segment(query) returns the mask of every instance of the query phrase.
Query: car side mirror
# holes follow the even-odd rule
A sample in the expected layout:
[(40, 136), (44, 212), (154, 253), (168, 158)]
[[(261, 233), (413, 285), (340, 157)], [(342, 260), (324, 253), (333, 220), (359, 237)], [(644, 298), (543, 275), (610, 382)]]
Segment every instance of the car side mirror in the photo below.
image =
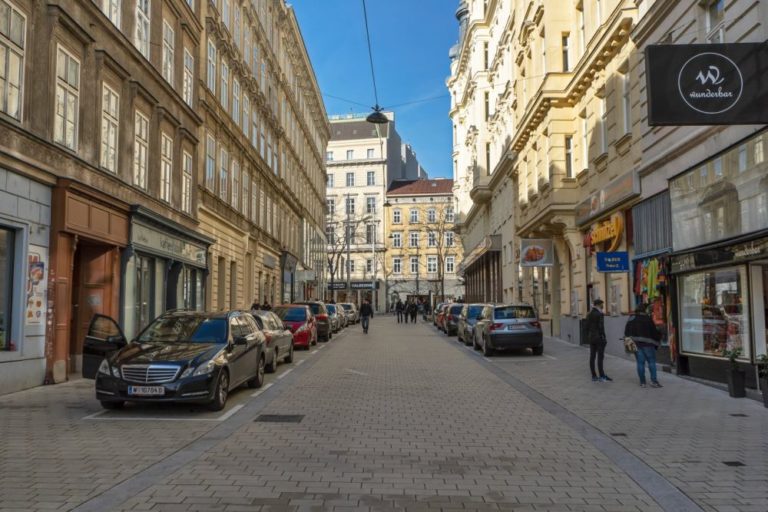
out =
[(234, 346), (246, 346), (248, 342), (247, 337), (243, 336), (238, 336), (234, 338), (233, 342)]
[(125, 347), (127, 344), (127, 342), (123, 335), (116, 335), (108, 336), (105, 340), (106, 343), (115, 345), (116, 347), (121, 348)]

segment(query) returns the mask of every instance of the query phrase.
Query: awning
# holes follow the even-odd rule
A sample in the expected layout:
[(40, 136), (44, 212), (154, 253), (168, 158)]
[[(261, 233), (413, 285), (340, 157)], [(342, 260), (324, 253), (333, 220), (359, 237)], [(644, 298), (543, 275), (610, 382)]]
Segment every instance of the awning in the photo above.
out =
[(457, 274), (463, 276), (466, 270), (479, 260), (486, 252), (501, 252), (501, 235), (491, 235), (485, 237), (463, 260), (458, 269)]

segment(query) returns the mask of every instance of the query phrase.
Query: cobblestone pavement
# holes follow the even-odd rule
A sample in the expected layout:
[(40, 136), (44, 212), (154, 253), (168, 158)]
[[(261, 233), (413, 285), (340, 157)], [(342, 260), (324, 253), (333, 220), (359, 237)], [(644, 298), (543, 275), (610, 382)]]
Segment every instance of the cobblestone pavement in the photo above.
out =
[[(237, 392), (224, 413), (206, 413), (186, 408), (135, 408), (102, 414), (87, 380), (0, 397), (0, 510), (157, 510), (161, 511), (416, 510), (543, 510), (547, 511), (768, 510), (764, 433), (768, 415), (758, 402), (730, 399), (720, 391), (665, 375), (663, 390), (637, 388), (629, 362), (609, 358), (607, 364), (617, 382), (597, 385), (585, 378), (583, 350), (550, 340), (544, 356), (512, 355), (486, 359), (423, 324), (397, 325), (391, 317), (376, 318), (367, 337), (357, 326), (316, 352), (299, 352), (299, 365), (283, 365), (266, 390)], [(253, 421), (261, 415), (299, 415), (295, 423)], [(727, 467), (721, 461), (740, 461), (744, 467)]]

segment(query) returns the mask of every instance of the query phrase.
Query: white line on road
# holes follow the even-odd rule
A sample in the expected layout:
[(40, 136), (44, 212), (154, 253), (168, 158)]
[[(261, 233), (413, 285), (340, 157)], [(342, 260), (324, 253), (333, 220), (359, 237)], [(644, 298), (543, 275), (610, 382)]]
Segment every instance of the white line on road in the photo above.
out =
[(283, 378), (291, 372), (293, 371), (293, 368), (287, 370), (286, 371), (278, 376), (277, 377), (278, 380)]
[(216, 422), (222, 422), (229, 418), (242, 408), (243, 404), (239, 404), (220, 416), (213, 418), (185, 417), (168, 417), (146, 416), (119, 416), (101, 417), (101, 415), (110, 411), (101, 411), (85, 417), (81, 420), (114, 421), (193, 421)]
[(306, 360), (301, 360), (297, 362), (296, 365), (298, 366), (304, 363), (305, 361)]
[(224, 421), (235, 414), (238, 411), (242, 408), (243, 408), (243, 404), (238, 404), (226, 413), (216, 419), (216, 421)]
[(362, 376), (368, 376), (368, 374), (363, 372), (351, 369), (346, 369), (345, 371), (349, 373), (350, 373)]
[(262, 388), (255, 392), (251, 394), (251, 397), (255, 397), (261, 394), (274, 385), (272, 384), (274, 383), (269, 383), (265, 385)]
[(313, 349), (315, 350), (312, 350), (310, 354), (316, 354), (318, 351), (318, 349)]

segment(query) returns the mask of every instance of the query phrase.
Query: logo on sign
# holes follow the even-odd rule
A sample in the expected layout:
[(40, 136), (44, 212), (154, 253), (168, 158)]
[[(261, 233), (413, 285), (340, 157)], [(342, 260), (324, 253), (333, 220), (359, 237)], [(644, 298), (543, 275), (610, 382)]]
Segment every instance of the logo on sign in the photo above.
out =
[(709, 52), (703, 52), (692, 57), (683, 64), (678, 76), (678, 90), (685, 103), (694, 110), (701, 113), (711, 115), (722, 113), (732, 108), (739, 100), (742, 94), (744, 85), (742, 73), (736, 64), (729, 58), (719, 53)]

